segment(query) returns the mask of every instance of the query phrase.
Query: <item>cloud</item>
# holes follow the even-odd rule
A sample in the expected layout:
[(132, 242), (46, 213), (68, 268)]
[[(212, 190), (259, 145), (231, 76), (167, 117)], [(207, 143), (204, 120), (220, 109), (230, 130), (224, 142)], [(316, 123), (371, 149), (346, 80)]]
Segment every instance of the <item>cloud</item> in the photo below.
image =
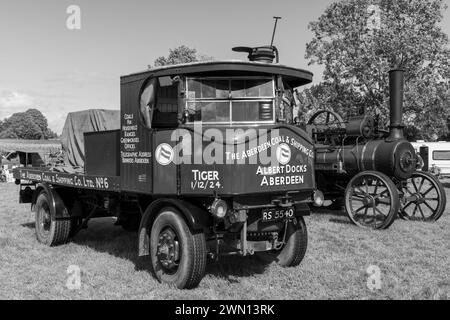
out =
[(53, 114), (49, 117), (48, 118), (48, 124), (50, 129), (58, 134), (61, 134), (65, 123), (68, 112), (63, 112), (58, 115)]
[(119, 78), (110, 76), (103, 73), (91, 72), (75, 72), (65, 72), (55, 73), (45, 78), (41, 81), (32, 86), (22, 87), (9, 87), (3, 83), (1, 84), (3, 91), (0, 90), (0, 120), (8, 117), (17, 112), (23, 112), (30, 108), (35, 108), (41, 111), (47, 119), (50, 129), (60, 134), (64, 125), (67, 114), (70, 112), (99, 108), (106, 109), (118, 109), (120, 99), (119, 92)]
[(4, 119), (14, 113), (18, 112), (22, 112), (28, 109), (33, 107), (36, 101), (30, 96), (24, 93), (16, 91), (4, 91), (0, 93), (0, 119)]
[(0, 93), (0, 120), (10, 117), (13, 113), (23, 112), (31, 108), (35, 108), (39, 110), (48, 118), (49, 128), (56, 132), (60, 133), (64, 124), (67, 113), (71, 111), (71, 108), (58, 106), (52, 103), (58, 98), (61, 102), (61, 96), (54, 95), (50, 96), (43, 94), (36, 93), (31, 91), (26, 93), (18, 91), (12, 91), (6, 90)]

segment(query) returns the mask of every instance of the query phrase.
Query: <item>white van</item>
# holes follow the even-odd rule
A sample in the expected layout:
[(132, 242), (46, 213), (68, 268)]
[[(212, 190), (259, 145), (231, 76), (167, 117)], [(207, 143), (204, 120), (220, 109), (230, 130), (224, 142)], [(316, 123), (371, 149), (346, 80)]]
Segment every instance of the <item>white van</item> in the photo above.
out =
[(431, 142), (420, 141), (414, 142), (412, 144), (416, 150), (421, 156), (424, 162), (424, 166), (422, 170), (430, 172), (435, 174), (441, 177), (450, 177), (450, 142), (445, 141), (437, 142)]

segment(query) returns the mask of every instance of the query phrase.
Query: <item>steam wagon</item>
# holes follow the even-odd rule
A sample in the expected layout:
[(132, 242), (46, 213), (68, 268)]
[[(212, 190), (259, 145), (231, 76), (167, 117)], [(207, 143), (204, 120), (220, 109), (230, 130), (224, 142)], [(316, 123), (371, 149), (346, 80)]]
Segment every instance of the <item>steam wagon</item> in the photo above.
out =
[[(296, 87), (312, 82), (312, 73), (272, 62), (276, 54), (272, 47), (260, 47), (248, 50), (250, 61), (219, 61), (194, 63), (157, 68), (121, 77), (121, 104), (119, 129), (93, 131), (79, 135), (80, 128), (72, 127), (76, 133), (66, 149), (69, 158), (75, 159), (74, 154), (83, 159), (84, 165), (78, 166), (67, 160), (64, 166), (40, 167), (21, 166), (15, 173), (16, 182), (21, 185), (20, 202), (30, 204), (35, 212), (37, 240), (48, 246), (64, 244), (79, 231), (86, 227), (90, 218), (113, 216), (127, 230), (138, 229), (139, 256), (150, 256), (152, 271), (158, 280), (182, 288), (194, 288), (203, 278), (207, 257), (215, 259), (224, 254), (258, 255), (287, 267), (297, 266), (303, 259), (307, 246), (307, 231), (303, 217), (310, 214), (309, 203), (321, 201), (321, 194), (317, 192), (314, 171), (314, 145), (307, 133), (292, 123), (292, 105), (283, 97)], [(97, 114), (82, 123), (100, 120)]]
[(383, 130), (377, 118), (366, 114), (350, 117), (345, 121), (335, 111), (323, 110), (313, 115), (305, 128), (314, 140), (316, 152), (316, 174), (318, 187), (326, 196), (337, 204), (344, 203), (346, 211), (351, 221), (360, 226), (376, 229), (386, 229), (393, 223), (398, 214), (402, 218), (410, 220), (435, 221), (442, 217), (446, 204), (446, 198), (443, 186), (433, 175), (418, 170), (419, 157), (412, 144), (404, 138), (402, 121), (403, 103), (404, 70), (390, 70), (389, 76), (390, 84), (390, 131)]

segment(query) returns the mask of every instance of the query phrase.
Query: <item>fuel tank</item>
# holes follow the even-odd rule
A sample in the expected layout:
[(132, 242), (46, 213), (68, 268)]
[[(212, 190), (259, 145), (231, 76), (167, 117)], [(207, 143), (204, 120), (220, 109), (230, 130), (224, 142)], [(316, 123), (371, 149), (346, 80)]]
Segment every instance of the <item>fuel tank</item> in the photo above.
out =
[(319, 171), (333, 171), (342, 174), (354, 175), (362, 171), (371, 170), (379, 171), (389, 176), (402, 180), (410, 178), (416, 167), (416, 153), (411, 143), (404, 139), (390, 141), (386, 140), (373, 140), (363, 144), (348, 145), (337, 147), (318, 148), (316, 151), (316, 169)]

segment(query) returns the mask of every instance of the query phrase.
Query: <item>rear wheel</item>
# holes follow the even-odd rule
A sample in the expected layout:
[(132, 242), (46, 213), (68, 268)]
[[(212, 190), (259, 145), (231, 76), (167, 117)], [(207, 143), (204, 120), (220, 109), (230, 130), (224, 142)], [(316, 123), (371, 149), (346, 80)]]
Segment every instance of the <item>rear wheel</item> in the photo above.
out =
[(395, 185), (389, 177), (382, 173), (374, 171), (367, 171), (358, 174), (348, 184), (345, 194), (345, 205), (346, 211), (351, 221), (355, 224), (362, 227), (374, 229), (387, 229), (394, 221), (397, 215), (399, 208), (399, 197), (397, 189)]
[(288, 223), (286, 230), (280, 233), (280, 239), (285, 239), (285, 245), (279, 250), (274, 250), (267, 252), (260, 252), (256, 255), (263, 260), (269, 262), (273, 261), (283, 267), (291, 267), (298, 266), (305, 256), (307, 248), (307, 229), (303, 217), (296, 218)]
[(159, 281), (169, 284), (174, 285), (180, 289), (189, 289), (197, 286), (203, 277), (205, 272), (207, 248), (204, 233), (192, 233), (180, 213), (175, 208), (167, 207), (162, 210), (157, 216), (151, 229), (150, 239), (151, 261), (153, 270), (156, 277)]
[(70, 232), (71, 224), (71, 220), (56, 220), (52, 215), (50, 209), (50, 202), (47, 193), (41, 192), (37, 198), (35, 206), (35, 217), (36, 223), (35, 228), (38, 241), (48, 246), (54, 246), (66, 243), (68, 241)]
[(417, 171), (412, 176), (402, 187), (403, 196), (399, 213), (400, 217), (406, 220), (421, 221), (435, 221), (439, 220), (445, 210), (446, 202), (446, 196), (444, 188), (438, 179), (434, 175), (425, 172)]

